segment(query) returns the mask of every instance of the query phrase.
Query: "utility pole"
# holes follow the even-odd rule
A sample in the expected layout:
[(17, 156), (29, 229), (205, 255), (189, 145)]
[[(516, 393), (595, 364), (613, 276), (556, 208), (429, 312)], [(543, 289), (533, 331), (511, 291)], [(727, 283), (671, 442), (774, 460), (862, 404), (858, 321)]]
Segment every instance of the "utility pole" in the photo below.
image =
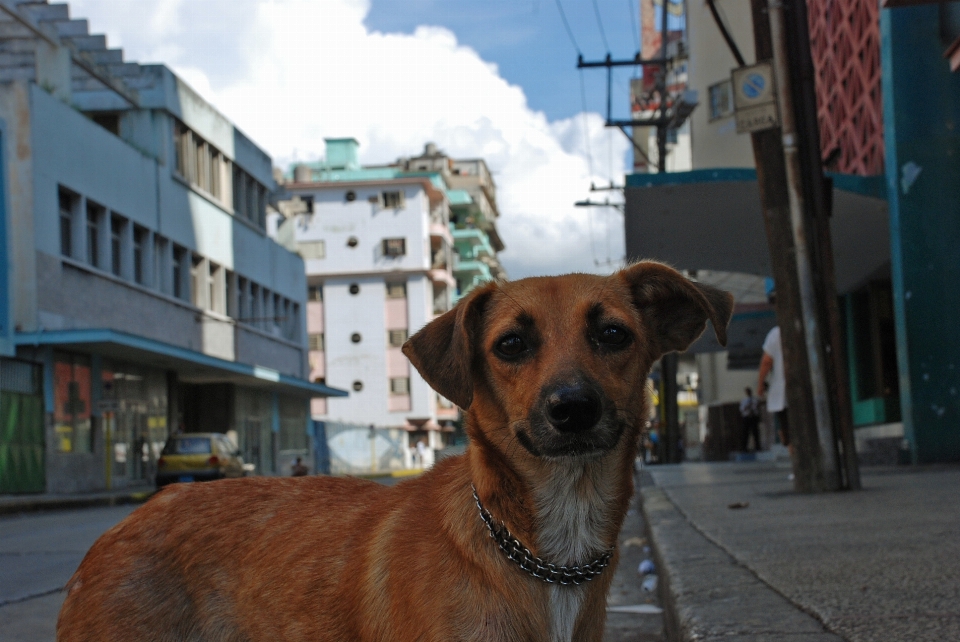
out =
[(828, 216), (830, 192), (822, 174), (815, 104), (810, 66), (803, 74), (803, 54), (809, 64), (809, 41), (804, 0), (751, 0), (757, 60), (773, 59), (782, 127), (753, 133), (752, 138), (765, 225), (777, 291), (776, 309), (785, 364), (790, 435), (794, 445), (795, 488), (803, 493), (860, 487), (850, 422), (849, 393), (842, 358)]
[[(602, 67), (607, 69), (607, 107), (606, 126), (619, 128), (627, 137), (640, 155), (646, 157), (645, 150), (639, 146), (627, 127), (655, 127), (658, 151), (657, 164), (659, 173), (666, 173), (667, 141), (668, 129), (680, 127), (696, 105), (696, 97), (684, 94), (670, 106), (667, 81), (669, 68), (672, 60), (668, 55), (668, 39), (667, 0), (664, 0), (662, 7), (660, 57), (643, 59), (640, 52), (631, 60), (613, 60), (609, 53), (603, 61), (586, 62), (579, 56), (577, 69)], [(659, 104), (656, 115), (648, 118), (624, 120), (612, 119), (612, 70), (618, 66), (644, 66), (647, 70), (655, 66), (659, 71), (656, 83), (656, 91), (659, 97)], [(680, 441), (677, 374), (678, 366), (678, 354), (670, 353), (661, 358), (660, 367), (662, 382), (660, 400), (662, 426), (662, 452), (667, 463), (678, 463), (680, 459), (679, 441)], [(580, 206), (595, 205), (587, 201), (576, 203)]]

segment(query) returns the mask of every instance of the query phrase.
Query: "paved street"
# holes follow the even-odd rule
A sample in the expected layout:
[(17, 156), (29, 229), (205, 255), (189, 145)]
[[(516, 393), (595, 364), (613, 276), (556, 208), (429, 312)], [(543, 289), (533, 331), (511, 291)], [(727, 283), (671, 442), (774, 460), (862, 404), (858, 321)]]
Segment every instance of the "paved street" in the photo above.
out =
[(863, 469), (863, 491), (804, 495), (793, 492), (786, 464), (739, 463), (687, 464), (652, 468), (656, 486), (643, 488), (645, 517), (649, 518), (655, 546), (667, 570), (666, 580), (683, 640), (775, 640), (832, 642), (955, 641), (960, 639), (960, 539), (960, 469), (954, 467)]
[(63, 597), (58, 591), (74, 572), (87, 550), (100, 535), (135, 509), (134, 505), (83, 509), (0, 517), (0, 642), (42, 642), (54, 640), (55, 622)]

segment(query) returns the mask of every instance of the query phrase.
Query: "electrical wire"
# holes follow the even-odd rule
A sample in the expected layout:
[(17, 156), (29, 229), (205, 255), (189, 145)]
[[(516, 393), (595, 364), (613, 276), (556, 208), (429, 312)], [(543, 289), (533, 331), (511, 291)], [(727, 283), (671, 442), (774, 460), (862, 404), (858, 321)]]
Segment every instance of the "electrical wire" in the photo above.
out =
[(600, 14), (598, 5), (596, 0), (592, 0), (595, 14), (597, 22), (603, 43), (605, 48), (608, 53), (611, 51), (605, 33)]
[(640, 52), (641, 48), (637, 25), (638, 25), (638, 19), (634, 11), (634, 0), (627, 0), (629, 16), (636, 48), (636, 52)]
[(557, 7), (566, 30), (571, 41), (578, 54), (578, 55), (582, 53), (577, 43), (560, 1), (561, 0), (555, 0)]
[(592, 179), (594, 174), (592, 154), (590, 145), (589, 130), (589, 124), (587, 118), (587, 108), (585, 87), (583, 70), (582, 67), (579, 71), (582, 106), (582, 115), (585, 149), (587, 153), (590, 175)]

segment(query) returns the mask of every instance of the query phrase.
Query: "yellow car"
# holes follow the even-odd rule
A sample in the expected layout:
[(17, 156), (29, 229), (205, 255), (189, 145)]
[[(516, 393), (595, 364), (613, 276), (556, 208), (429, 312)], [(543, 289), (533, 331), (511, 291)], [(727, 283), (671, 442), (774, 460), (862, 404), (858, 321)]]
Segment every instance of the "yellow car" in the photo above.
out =
[(214, 480), (229, 477), (241, 477), (245, 475), (245, 467), (239, 451), (225, 434), (218, 433), (185, 433), (170, 436), (167, 441), (157, 462), (156, 486), (159, 488), (170, 483)]

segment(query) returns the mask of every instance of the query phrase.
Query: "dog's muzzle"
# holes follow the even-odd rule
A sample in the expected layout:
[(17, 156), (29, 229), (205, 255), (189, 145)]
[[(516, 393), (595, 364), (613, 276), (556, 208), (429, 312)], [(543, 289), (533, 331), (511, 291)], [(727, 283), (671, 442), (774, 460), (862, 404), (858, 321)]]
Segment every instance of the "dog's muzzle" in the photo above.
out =
[(544, 388), (538, 402), (517, 434), (518, 442), (532, 454), (539, 456), (558, 457), (592, 455), (607, 451), (615, 446), (622, 431), (615, 418), (615, 406), (603, 396), (600, 387), (588, 379), (578, 377), (560, 380)]
[(557, 387), (546, 399), (544, 413), (550, 424), (558, 431), (564, 433), (578, 433), (592, 429), (602, 418), (603, 405), (599, 394), (589, 386), (582, 384)]

